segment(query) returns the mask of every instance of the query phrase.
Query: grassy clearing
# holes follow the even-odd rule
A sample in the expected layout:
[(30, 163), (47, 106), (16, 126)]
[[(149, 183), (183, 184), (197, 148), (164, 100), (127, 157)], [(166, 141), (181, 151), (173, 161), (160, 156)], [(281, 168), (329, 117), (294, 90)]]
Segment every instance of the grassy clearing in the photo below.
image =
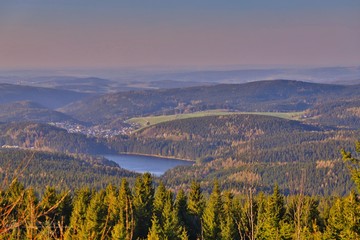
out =
[(236, 114), (250, 114), (261, 115), (272, 116), (286, 119), (295, 120), (299, 120), (304, 113), (305, 112), (290, 112), (286, 113), (274, 112), (231, 112), (224, 110), (207, 110), (209, 111), (204, 111), (191, 113), (171, 115), (153, 116), (143, 117), (131, 118), (126, 121), (130, 123), (135, 123), (141, 125), (139, 130), (145, 127), (153, 125), (164, 122), (180, 119), (194, 118), (208, 116), (218, 116)]

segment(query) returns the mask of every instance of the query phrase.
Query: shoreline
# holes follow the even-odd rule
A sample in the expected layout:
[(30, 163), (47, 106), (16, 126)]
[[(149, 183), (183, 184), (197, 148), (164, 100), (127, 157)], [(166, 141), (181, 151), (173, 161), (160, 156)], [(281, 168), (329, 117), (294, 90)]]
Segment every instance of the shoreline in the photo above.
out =
[(196, 163), (196, 161), (194, 160), (186, 159), (182, 159), (169, 156), (164, 156), (152, 154), (135, 153), (124, 152), (120, 152), (116, 154), (105, 154), (108, 155), (127, 155), (140, 156), (153, 157), (165, 159), (176, 160), (189, 162)]

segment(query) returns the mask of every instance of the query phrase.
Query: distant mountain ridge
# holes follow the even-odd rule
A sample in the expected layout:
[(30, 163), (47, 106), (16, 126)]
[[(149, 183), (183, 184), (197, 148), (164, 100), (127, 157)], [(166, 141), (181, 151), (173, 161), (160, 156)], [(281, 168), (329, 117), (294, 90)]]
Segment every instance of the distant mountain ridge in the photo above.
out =
[(0, 104), (0, 122), (40, 122), (44, 123), (53, 122), (65, 122), (63, 121), (72, 122), (78, 122), (77, 120), (63, 113), (52, 110), (45, 107), (37, 103), (29, 101), (19, 101), (15, 102)]
[(106, 79), (94, 77), (82, 77), (60, 76), (40, 77), (28, 79), (25, 83), (29, 82), (32, 86), (44, 87), (58, 89), (75, 91), (76, 92), (91, 93), (95, 93), (99, 94), (109, 92), (109, 91), (114, 83), (113, 81)]
[(76, 101), (81, 100), (91, 95), (84, 93), (80, 93), (67, 90), (54, 89), (50, 88), (36, 87), (21, 85), (2, 83), (0, 86), (0, 104), (8, 103), (12, 102), (21, 101), (30, 101), (35, 102), (43, 106), (51, 109), (55, 109)]
[(234, 111), (301, 111), (307, 109), (320, 102), (331, 99), (336, 99), (360, 95), (360, 85), (347, 86), (341, 85), (321, 84), (288, 80), (273, 80), (271, 81), (263, 81), (240, 84), (223, 84), (211, 86), (155, 90), (123, 92), (119, 93), (109, 94), (94, 97), (85, 101), (76, 102), (62, 108), (61, 111), (80, 120), (90, 122), (97, 123), (108, 122), (112, 119), (123, 118), (153, 114), (157, 115), (199, 111), (214, 109), (226, 109)]

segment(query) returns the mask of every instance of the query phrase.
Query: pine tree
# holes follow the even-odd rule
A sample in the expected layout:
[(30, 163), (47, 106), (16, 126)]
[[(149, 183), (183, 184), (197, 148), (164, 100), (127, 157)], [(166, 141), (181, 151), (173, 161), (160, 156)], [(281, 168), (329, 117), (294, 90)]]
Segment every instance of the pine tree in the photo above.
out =
[(49, 211), (52, 207), (56, 205), (59, 199), (55, 190), (55, 188), (51, 187), (46, 187), (45, 192), (40, 203), (41, 210), (49, 213), (45, 216), (43, 216), (44, 219), (48, 221), (51, 221), (56, 220), (53, 222), (57, 222), (58, 219), (55, 219), (56, 214), (57, 216), (56, 210), (58, 209), (53, 209), (50, 213)]
[(341, 231), (344, 229), (344, 218), (343, 213), (344, 209), (343, 208), (343, 204), (342, 200), (340, 198), (336, 199), (332, 206), (330, 210), (329, 217), (327, 221), (327, 226), (326, 231), (324, 235), (326, 240), (327, 239), (341, 239), (340, 236)]
[(146, 238), (148, 234), (151, 224), (151, 220), (153, 212), (154, 189), (151, 176), (149, 173), (145, 173), (142, 177), (138, 177), (136, 180), (134, 190), (134, 195), (133, 202), (135, 218), (135, 227), (134, 238)]
[(155, 193), (153, 206), (154, 208), (154, 215), (155, 213), (161, 225), (161, 216), (166, 202), (169, 194), (164, 185), (161, 181), (159, 185), (156, 189)]
[(188, 205), (189, 221), (187, 231), (188, 229), (189, 239), (195, 240), (202, 237), (201, 236), (202, 228), (201, 224), (201, 220), (203, 213), (205, 205), (205, 201), (203, 195), (201, 191), (200, 184), (195, 182), (192, 182), (191, 184), (188, 201)]
[(191, 185), (190, 189), (188, 205), (189, 213), (193, 215), (197, 215), (197, 216), (201, 217), (205, 206), (205, 201), (203, 195), (201, 191), (200, 184), (196, 182), (192, 182)]
[(66, 232), (65, 233), (65, 239), (69, 239), (73, 240), (78, 239), (84, 239), (85, 237), (85, 222), (87, 209), (92, 195), (91, 191), (87, 188), (82, 188), (84, 189), (81, 189), (77, 192), (73, 202), (73, 208), (70, 220), (70, 224)]
[(235, 211), (233, 204), (233, 196), (234, 195), (229, 192), (225, 192), (224, 197), (223, 205), (223, 209), (224, 215), (221, 222), (221, 238), (224, 239), (231, 239), (236, 240), (234, 239), (239, 239), (239, 236), (237, 235), (236, 226), (234, 219)]
[(205, 239), (220, 239), (221, 237), (221, 228), (220, 224), (223, 216), (223, 210), (222, 205), (221, 194), (218, 183), (219, 182), (215, 181), (213, 190), (208, 201), (202, 218), (203, 228), (203, 234)]
[[(350, 152), (346, 152), (343, 148), (341, 151), (343, 158), (344, 161), (347, 165), (351, 173), (352, 178), (356, 185), (359, 193), (360, 191), (360, 158), (354, 157), (352, 153)], [(355, 144), (355, 152), (358, 154), (360, 154), (360, 141), (357, 141)]]
[(105, 192), (106, 191), (102, 190), (96, 193), (95, 193), (93, 197), (92, 197), (86, 212), (86, 216), (85, 223), (86, 234), (85, 236), (89, 239), (99, 239), (106, 235), (109, 231), (107, 224), (108, 215), (107, 208), (107, 207), (104, 201), (105, 197)]
[[(67, 191), (68, 192), (63, 192), (59, 194), (58, 195), (58, 205), (57, 210), (58, 214), (57, 218), (57, 222), (60, 222), (63, 228), (66, 226), (69, 226), (70, 222), (70, 219), (72, 211), (72, 202), (73, 200), (71, 194)], [(62, 230), (63, 231), (65, 229), (62, 229)]]
[(186, 229), (183, 227), (182, 226), (181, 231), (180, 240), (188, 240), (189, 239)]
[[(248, 236), (249, 230), (249, 219), (246, 214), (247, 203), (243, 200), (242, 202), (239, 198), (235, 198), (233, 201), (233, 217), (232, 215), (235, 224), (235, 228), (237, 232), (237, 236), (241, 239), (245, 239), (246, 236)], [(247, 238), (251, 239), (250, 237)]]
[[(72, 210), (71, 203), (72, 200), (68, 192), (64, 192), (60, 194), (58, 194), (54, 187), (46, 187), (45, 193), (44, 193), (40, 203), (39, 204), (39, 208), (41, 209), (41, 213), (39, 217), (39, 221), (45, 223), (45, 228), (41, 231), (43, 235), (50, 234), (54, 237), (62, 235), (66, 225), (69, 225), (71, 210)], [(55, 231), (50, 229), (58, 229)]]
[(120, 190), (119, 188), (117, 211), (119, 215), (118, 220), (112, 232), (112, 238), (115, 239), (124, 239), (128, 240), (132, 239), (134, 228), (135, 223), (134, 222), (134, 217), (132, 201), (132, 197), (128, 182), (127, 182), (125, 178), (123, 178), (121, 183)]
[(344, 226), (339, 236), (343, 239), (347, 239), (351, 240), (360, 239), (360, 202), (357, 195), (356, 196), (355, 192), (351, 192), (348, 197), (344, 198), (343, 201), (343, 213), (344, 219), (343, 226)]
[(0, 209), (0, 225), (1, 233), (6, 236), (6, 232), (10, 235), (17, 236), (21, 236), (21, 232), (19, 226), (25, 222), (26, 215), (25, 210), (27, 206), (25, 199), (27, 192), (22, 184), (15, 179), (11, 183), (9, 187), (2, 192), (0, 188), (0, 198), (1, 196), (0, 204), (1, 202)]
[(105, 195), (104, 202), (107, 207), (107, 213), (106, 226), (109, 230), (109, 232), (112, 231), (112, 230), (119, 218), (118, 207), (117, 208), (118, 201), (117, 196), (118, 198), (118, 192), (116, 188), (116, 187), (111, 184), (109, 184), (106, 189), (106, 193)]
[(184, 227), (186, 226), (189, 220), (188, 210), (187, 201), (187, 196), (186, 196), (184, 191), (182, 189), (177, 193), (175, 201), (175, 210), (176, 210), (179, 221), (179, 224)]
[(174, 208), (172, 198), (167, 198), (162, 213), (161, 221), (162, 231), (164, 239), (175, 240), (181, 235), (181, 227), (178, 220), (178, 217), (176, 209)]
[(314, 236), (319, 234), (320, 226), (322, 221), (319, 214), (318, 207), (319, 202), (313, 198), (309, 197), (306, 197), (299, 195), (288, 197), (288, 202), (287, 213), (285, 217), (288, 223), (292, 225), (290, 229), (294, 229), (294, 239), (312, 239)]
[[(259, 226), (257, 239), (281, 239), (281, 233), (282, 221), (286, 210), (284, 206), (284, 197), (280, 194), (279, 190), (278, 185), (275, 185), (274, 191), (272, 195), (268, 198), (265, 204), (265, 211), (261, 214), (263, 219)], [(289, 228), (288, 224), (286, 227)]]
[(164, 239), (163, 236), (159, 222), (155, 214), (154, 214), (152, 218), (151, 224), (152, 226), (149, 232), (148, 231), (147, 239), (150, 240), (162, 240)]

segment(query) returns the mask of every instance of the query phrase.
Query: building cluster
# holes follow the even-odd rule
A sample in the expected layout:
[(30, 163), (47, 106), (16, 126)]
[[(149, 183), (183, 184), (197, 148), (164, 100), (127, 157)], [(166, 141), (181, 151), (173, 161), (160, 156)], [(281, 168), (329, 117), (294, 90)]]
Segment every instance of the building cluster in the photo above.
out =
[(89, 127), (82, 125), (74, 123), (68, 122), (52, 122), (48, 124), (67, 130), (70, 133), (80, 133), (88, 136), (97, 137), (108, 138), (113, 137), (119, 135), (126, 135), (130, 134), (134, 130), (135, 126), (127, 124), (124, 124), (124, 126), (116, 128), (105, 128), (101, 126), (97, 125), (98, 126), (89, 126)]

